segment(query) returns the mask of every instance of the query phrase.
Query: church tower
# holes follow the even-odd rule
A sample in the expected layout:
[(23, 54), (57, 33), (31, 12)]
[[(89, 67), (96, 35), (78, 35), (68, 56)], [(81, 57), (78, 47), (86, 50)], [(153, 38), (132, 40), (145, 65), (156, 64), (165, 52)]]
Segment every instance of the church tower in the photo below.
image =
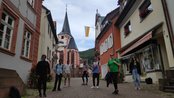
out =
[(73, 68), (74, 68), (78, 67), (80, 62), (79, 61), (80, 58), (79, 55), (78, 49), (74, 39), (71, 33), (68, 19), (67, 11), (66, 10), (64, 22), (62, 29), (62, 31), (58, 34), (58, 38), (60, 43), (58, 45), (58, 58), (63, 60), (63, 64), (71, 64)]

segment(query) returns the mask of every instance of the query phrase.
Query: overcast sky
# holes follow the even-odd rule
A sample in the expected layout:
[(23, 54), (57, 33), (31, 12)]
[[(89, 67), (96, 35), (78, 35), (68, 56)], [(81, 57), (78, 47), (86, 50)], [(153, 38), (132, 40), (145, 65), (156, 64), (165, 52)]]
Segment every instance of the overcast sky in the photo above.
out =
[[(95, 34), (95, 28), (94, 30), (95, 24), (95, 19), (96, 9), (98, 9), (98, 11), (100, 14), (100, 15), (104, 16), (108, 13), (115, 9), (117, 6), (117, 0), (44, 0), (43, 3), (43, 5), (47, 7), (51, 12), (53, 19), (53, 20), (57, 22), (57, 33), (60, 33), (62, 29), (63, 24), (66, 10), (66, 3), (67, 5), (67, 10), (69, 22), (71, 33), (73, 36), (76, 42), (79, 51), (83, 51), (92, 48), (94, 48)], [(85, 37), (85, 31), (84, 26), (88, 26), (92, 27), (90, 29), (89, 37)]]

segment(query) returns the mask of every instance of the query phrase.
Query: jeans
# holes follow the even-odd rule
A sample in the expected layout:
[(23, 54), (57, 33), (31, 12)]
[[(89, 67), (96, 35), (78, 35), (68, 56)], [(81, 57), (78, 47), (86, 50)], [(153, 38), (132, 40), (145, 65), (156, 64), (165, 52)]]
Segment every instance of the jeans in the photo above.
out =
[(88, 75), (87, 71), (84, 71), (82, 77), (83, 84), (85, 84), (85, 79), (84, 79), (86, 76), (86, 84), (88, 84)]
[(133, 78), (135, 87), (138, 88), (140, 88), (140, 75), (138, 73), (137, 68), (134, 68), (132, 71)]
[[(57, 87), (57, 90), (60, 90), (60, 87), (62, 78), (62, 74), (58, 75), (56, 73), (56, 76), (54, 86), (53, 90), (56, 90)], [(58, 88), (57, 85), (57, 81), (58, 83)]]
[(99, 73), (93, 73), (93, 77), (92, 78), (93, 82), (93, 86), (95, 86), (95, 80), (97, 77), (97, 86), (99, 86)]

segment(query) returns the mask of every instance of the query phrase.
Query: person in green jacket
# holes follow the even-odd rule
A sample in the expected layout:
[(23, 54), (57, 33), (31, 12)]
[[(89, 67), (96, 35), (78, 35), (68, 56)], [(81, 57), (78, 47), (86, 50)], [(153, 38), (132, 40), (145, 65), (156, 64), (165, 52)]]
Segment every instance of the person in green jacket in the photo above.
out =
[(118, 77), (119, 75), (121, 62), (120, 61), (118, 58), (114, 58), (114, 55), (112, 54), (110, 54), (110, 60), (108, 62), (108, 69), (109, 67), (108, 71), (110, 72), (111, 78), (113, 82), (115, 90), (114, 91), (112, 94), (118, 94), (119, 90), (118, 89), (117, 82), (118, 84)]

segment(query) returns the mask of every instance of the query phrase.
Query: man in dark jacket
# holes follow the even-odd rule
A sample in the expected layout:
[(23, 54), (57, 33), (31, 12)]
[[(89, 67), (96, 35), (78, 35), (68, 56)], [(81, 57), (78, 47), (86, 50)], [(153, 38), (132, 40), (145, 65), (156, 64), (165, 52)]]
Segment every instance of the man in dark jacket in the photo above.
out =
[(42, 87), (40, 86), (43, 86), (43, 94), (45, 98), (46, 96), (46, 87), (47, 77), (50, 73), (50, 66), (48, 62), (46, 60), (46, 55), (42, 55), (41, 59), (42, 60), (38, 62), (37, 65), (36, 69), (36, 73), (38, 77), (38, 84), (39, 96), (42, 97), (41, 89)]

